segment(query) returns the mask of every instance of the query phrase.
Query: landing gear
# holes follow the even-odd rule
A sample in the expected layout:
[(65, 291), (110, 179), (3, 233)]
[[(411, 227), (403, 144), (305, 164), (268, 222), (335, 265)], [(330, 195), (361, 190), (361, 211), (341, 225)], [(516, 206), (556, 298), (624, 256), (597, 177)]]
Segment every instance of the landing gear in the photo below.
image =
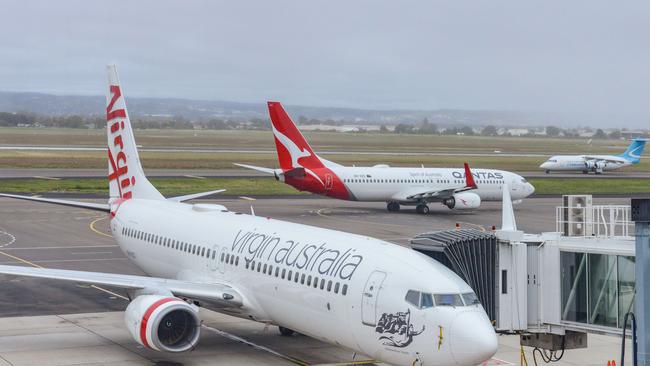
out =
[(400, 206), (399, 203), (395, 202), (388, 202), (387, 205), (387, 210), (390, 212), (395, 212), (400, 210)]
[(545, 172), (546, 174), (550, 174), (550, 170), (545, 170)]
[(429, 207), (425, 204), (418, 204), (416, 207), (416, 212), (420, 214), (424, 214), (425, 215), (429, 213)]
[(583, 170), (582, 172), (583, 174), (587, 174), (590, 172), (587, 170)]
[(279, 331), (282, 337), (283, 336), (288, 337), (294, 335), (295, 331), (291, 330), (291, 329), (280, 326), (279, 327)]

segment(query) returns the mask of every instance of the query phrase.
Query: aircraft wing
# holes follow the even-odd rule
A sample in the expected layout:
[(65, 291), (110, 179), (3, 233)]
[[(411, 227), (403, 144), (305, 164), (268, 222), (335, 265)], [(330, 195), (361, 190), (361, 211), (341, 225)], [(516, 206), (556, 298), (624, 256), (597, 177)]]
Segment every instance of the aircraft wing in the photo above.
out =
[[(401, 192), (392, 198), (409, 201), (438, 201), (450, 197), (456, 193), (477, 189), (477, 187), (468, 164), (464, 163), (465, 176), (466, 178), (465, 186), (440, 190), (417, 190), (411, 189), (405, 192)], [(401, 199), (400, 197), (405, 197)]]
[(28, 196), (17, 195), (0, 193), (0, 197), (6, 197), (25, 200), (48, 203), (56, 204), (73, 207), (82, 208), (100, 211), (106, 212), (110, 212), (110, 207), (108, 204), (104, 204), (84, 202), (65, 200), (44, 198), (40, 197)]
[(240, 307), (243, 303), (243, 298), (238, 292), (227, 284), (219, 283), (202, 283), (142, 276), (68, 270), (0, 265), (0, 274), (18, 276), (42, 278), (98, 285), (104, 285), (133, 290), (146, 289), (161, 289), (169, 291), (176, 296), (215, 301), (234, 307)]
[(610, 158), (603, 156), (583, 156), (584, 161), (595, 161), (599, 162), (602, 161), (610, 163), (620, 164), (624, 162), (622, 158), (618, 159)]
[(196, 193), (187, 195), (172, 197), (166, 198), (169, 200), (178, 202), (182, 202), (203, 197), (208, 196), (226, 191), (225, 189), (218, 189), (220, 190), (215, 190), (211, 191)]

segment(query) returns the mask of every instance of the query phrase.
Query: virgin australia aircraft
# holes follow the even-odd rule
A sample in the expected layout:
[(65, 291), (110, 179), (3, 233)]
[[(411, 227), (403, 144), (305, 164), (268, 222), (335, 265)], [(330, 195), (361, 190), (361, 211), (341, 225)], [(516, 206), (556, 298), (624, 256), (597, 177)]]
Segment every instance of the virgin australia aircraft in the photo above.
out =
[(294, 331), (371, 356), (380, 361), (398, 365), (477, 365), (489, 359), (497, 350), (496, 335), (485, 312), (471, 288), (454, 273), (439, 263), (413, 250), (373, 238), (233, 212), (222, 205), (181, 203), (187, 200), (219, 192), (215, 191), (165, 199), (147, 179), (141, 167), (132, 130), (115, 66), (108, 66), (109, 89), (107, 107), (109, 202), (101, 204), (1, 194), (4, 196), (102, 211), (110, 216), (110, 232), (128, 258), (151, 277), (67, 270), (0, 265), (0, 274), (36, 277), (125, 288), (132, 300), (125, 311), (125, 323), (135, 340), (146, 348), (166, 352), (191, 351), (199, 343), (201, 325), (197, 304), (219, 312), (278, 326), (284, 335)]
[(398, 211), (401, 205), (415, 205), (418, 213), (425, 214), (429, 212), (428, 202), (440, 202), (451, 209), (458, 210), (477, 209), (483, 201), (501, 201), (503, 187), (509, 187), (513, 200), (518, 201), (534, 193), (534, 187), (518, 174), (500, 170), (476, 169), (471, 175), (467, 173), (470, 169), (420, 168), (397, 168), (382, 164), (371, 167), (346, 167), (327, 160), (317, 155), (285, 111), (279, 102), (268, 102), (269, 109), (280, 169), (273, 169), (243, 164), (236, 165), (274, 175), (277, 179), (290, 185), (297, 189), (344, 200), (380, 202), (387, 202), (388, 211)]
[(540, 165), (540, 168), (545, 170), (547, 174), (553, 171), (582, 171), (584, 175), (593, 172), (596, 174), (601, 174), (605, 171), (613, 170), (632, 165), (639, 164), (647, 139), (633, 139), (625, 152), (619, 155), (574, 155), (552, 156), (547, 161)]

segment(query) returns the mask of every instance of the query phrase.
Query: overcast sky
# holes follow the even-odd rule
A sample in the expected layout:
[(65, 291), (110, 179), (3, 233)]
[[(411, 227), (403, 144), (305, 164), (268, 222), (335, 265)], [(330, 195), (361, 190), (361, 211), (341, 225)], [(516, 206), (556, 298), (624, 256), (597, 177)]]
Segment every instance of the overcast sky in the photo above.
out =
[(103, 1), (1, 1), (3, 16), (0, 25), (0, 90), (45, 92), (60, 94), (104, 94), (105, 63), (117, 63), (127, 96), (160, 96), (263, 103), (271, 98), (295, 105), (330, 106), (378, 109), (432, 109), (443, 108), (544, 111), (573, 116), (580, 122), (604, 126), (650, 127), (650, 2), (644, 1), (430, 1)]

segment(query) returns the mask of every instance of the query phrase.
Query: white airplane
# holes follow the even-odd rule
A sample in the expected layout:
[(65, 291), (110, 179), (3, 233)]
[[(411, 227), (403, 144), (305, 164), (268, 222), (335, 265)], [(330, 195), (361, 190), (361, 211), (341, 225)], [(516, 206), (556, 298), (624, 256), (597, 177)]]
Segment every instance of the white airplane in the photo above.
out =
[(236, 165), (274, 175), (279, 180), (301, 191), (306, 191), (344, 200), (380, 202), (387, 202), (388, 211), (398, 211), (401, 205), (415, 205), (418, 213), (427, 214), (429, 211), (428, 202), (439, 202), (454, 210), (477, 209), (482, 201), (501, 201), (503, 186), (509, 186), (512, 198), (516, 202), (534, 193), (534, 187), (518, 174), (500, 170), (477, 169), (468, 175), (469, 169), (421, 168), (397, 168), (382, 164), (371, 167), (346, 167), (327, 160), (317, 155), (285, 111), (279, 102), (268, 102), (273, 131), (280, 168), (273, 169), (244, 164)]
[(216, 191), (166, 199), (156, 190), (143, 173), (115, 66), (108, 66), (109, 87), (107, 117), (110, 197), (107, 204), (101, 204), (3, 194), (1, 196), (103, 211), (110, 215), (110, 232), (128, 258), (151, 277), (67, 270), (0, 265), (0, 274), (35, 277), (117, 287), (127, 290), (132, 300), (125, 311), (125, 323), (135, 340), (146, 348), (166, 352), (182, 352), (194, 349), (201, 338), (197, 305), (242, 318), (280, 326), (281, 333), (288, 335), (294, 331), (368, 355), (379, 361), (397, 365), (477, 365), (489, 359), (497, 350), (496, 334), (485, 312), (471, 288), (453, 272), (425, 255), (404, 247), (369, 237), (238, 213), (216, 204), (187, 204), (182, 201), (215, 193)]
[(605, 171), (613, 170), (632, 165), (639, 164), (647, 139), (633, 139), (631, 143), (623, 154), (617, 155), (567, 155), (553, 156), (539, 166), (548, 174), (552, 171), (582, 171), (584, 175), (594, 171), (597, 174), (601, 174)]

